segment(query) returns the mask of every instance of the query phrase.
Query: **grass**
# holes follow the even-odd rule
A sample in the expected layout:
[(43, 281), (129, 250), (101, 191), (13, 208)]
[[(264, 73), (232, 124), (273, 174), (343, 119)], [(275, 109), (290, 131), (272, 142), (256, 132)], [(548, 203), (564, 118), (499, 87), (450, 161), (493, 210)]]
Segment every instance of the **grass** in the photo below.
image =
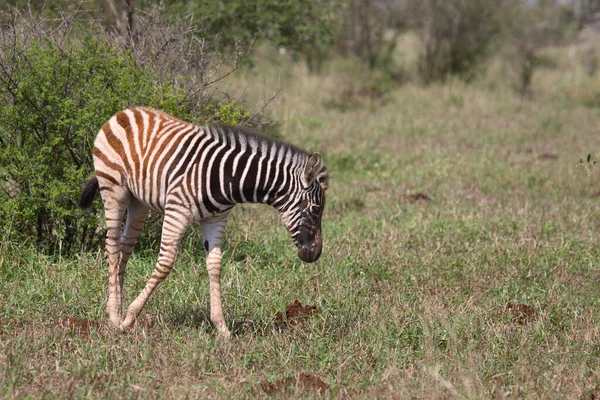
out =
[[(579, 165), (579, 159), (600, 152), (600, 108), (588, 101), (600, 92), (600, 75), (589, 77), (575, 58), (560, 57), (573, 49), (557, 49), (550, 54), (561, 61), (534, 74), (534, 100), (521, 101), (505, 82), (491, 84), (489, 75), (470, 85), (454, 81), (427, 87), (408, 83), (399, 88), (386, 88), (381, 95), (362, 97), (350, 70), (333, 70), (321, 76), (310, 76), (300, 65), (284, 62), (279, 79), (284, 90), (269, 109), (282, 128), (282, 137), (307, 149), (321, 151), (332, 175), (324, 222), (325, 250), (317, 264), (301, 264), (275, 211), (259, 206), (242, 205), (233, 212), (226, 240), (223, 285), (226, 318), (236, 337), (230, 344), (218, 341), (208, 321), (208, 281), (199, 234), (188, 234), (174, 272), (151, 299), (132, 333), (125, 335), (110, 330), (105, 312), (107, 275), (101, 252), (70, 258), (50, 258), (5, 239), (0, 251), (0, 397), (241, 398), (276, 396), (379, 398), (496, 398), (597, 398), (600, 393), (600, 299), (598, 165)], [(141, 290), (155, 262), (155, 250), (133, 255), (127, 273), (126, 296), (130, 301)], [(319, 313), (296, 325), (275, 323), (275, 315), (296, 300), (319, 307)], [(272, 64), (259, 59), (249, 77), (248, 96), (262, 96), (256, 71), (273, 78), (278, 72)], [(324, 392), (315, 391), (317, 378), (330, 388)], [(243, 85), (244, 77), (237, 76), (230, 85)], [(285, 393), (271, 390), (287, 385)], [(311, 379), (295, 379), (303, 373)]]

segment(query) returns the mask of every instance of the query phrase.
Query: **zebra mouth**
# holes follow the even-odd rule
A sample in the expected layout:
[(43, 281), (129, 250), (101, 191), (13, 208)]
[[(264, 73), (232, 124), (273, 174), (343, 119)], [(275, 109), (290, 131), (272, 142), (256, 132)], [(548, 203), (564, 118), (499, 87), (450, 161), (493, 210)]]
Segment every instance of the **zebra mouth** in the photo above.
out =
[(308, 245), (298, 245), (298, 255), (301, 260), (305, 262), (310, 263), (314, 262), (318, 260), (321, 254), (322, 250), (322, 240), (320, 234), (313, 243)]
[(318, 260), (321, 254), (322, 249), (320, 247), (313, 250), (308, 249), (305, 247), (301, 247), (298, 252), (298, 255), (300, 259), (304, 262), (308, 263), (312, 263)]

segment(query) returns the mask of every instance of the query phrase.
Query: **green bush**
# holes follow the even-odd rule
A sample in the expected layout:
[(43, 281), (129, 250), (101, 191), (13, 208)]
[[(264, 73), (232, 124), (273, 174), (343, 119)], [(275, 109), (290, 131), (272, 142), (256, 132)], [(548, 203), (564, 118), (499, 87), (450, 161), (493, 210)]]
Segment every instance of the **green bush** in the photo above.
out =
[(425, 82), (443, 80), (449, 75), (453, 75), (468, 79), (472, 77), (477, 67), (489, 54), (489, 48), (498, 31), (499, 13), (502, 3), (492, 0), (429, 0), (418, 4), (416, 13), (421, 17), (418, 31), (422, 39), (423, 45), (419, 58), (419, 73)]
[(512, 84), (522, 97), (527, 98), (532, 97), (533, 93), (532, 86), (534, 73), (540, 67), (548, 67), (548, 62), (553, 62), (539, 52), (547, 46), (564, 44), (578, 37), (577, 26), (573, 14), (567, 5), (551, 1), (542, 1), (535, 7), (528, 6), (520, 1), (512, 0), (504, 3), (503, 11), (503, 36), (506, 40), (505, 57), (509, 62), (514, 74), (517, 78)]
[(398, 38), (409, 26), (411, 2), (387, 0), (349, 0), (346, 8), (341, 29), (338, 47), (341, 53), (347, 57), (352, 55), (373, 70), (377, 69), (392, 73), (397, 68), (393, 61), (394, 52), (398, 43)]
[(207, 100), (198, 107), (198, 102), (191, 102), (182, 89), (164, 77), (157, 77), (149, 65), (140, 66), (130, 51), (112, 43), (107, 35), (92, 27), (72, 26), (77, 32), (77, 39), (54, 38), (45, 31), (40, 31), (35, 35), (24, 34), (21, 30), (23, 25), (16, 24), (13, 29), (0, 30), (0, 232), (3, 238), (35, 242), (41, 249), (67, 251), (102, 241), (102, 233), (98, 231), (97, 212), (83, 212), (76, 207), (83, 181), (91, 175), (93, 169), (91, 156), (94, 138), (103, 123), (119, 110), (136, 105), (147, 105), (195, 122), (214, 120), (235, 124), (248, 115), (236, 103), (222, 104)]
[(340, 10), (347, 0), (264, 0), (248, 1), (242, 0), (180, 1), (171, 0), (159, 3), (166, 5), (165, 11), (172, 15), (184, 16), (191, 15), (202, 25), (205, 33), (204, 37), (217, 38), (222, 48), (229, 49), (247, 46), (255, 39), (264, 39), (276, 46), (285, 48), (303, 56), (311, 69), (318, 69), (323, 59), (336, 39), (341, 21)]

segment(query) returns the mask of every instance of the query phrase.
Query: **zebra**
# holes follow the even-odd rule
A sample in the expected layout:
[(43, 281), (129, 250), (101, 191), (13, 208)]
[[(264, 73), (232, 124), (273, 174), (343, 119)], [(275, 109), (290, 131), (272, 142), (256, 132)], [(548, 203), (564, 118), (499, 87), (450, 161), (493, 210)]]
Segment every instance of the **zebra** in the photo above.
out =
[[(219, 336), (227, 338), (231, 336), (223, 315), (220, 283), (222, 262), (221, 246), (229, 213), (237, 203), (265, 203), (278, 210), (302, 261), (310, 263), (319, 259), (323, 245), (321, 223), (328, 183), (328, 171), (319, 152), (308, 153), (290, 144), (265, 137), (244, 128), (225, 126), (198, 126), (148, 107), (134, 107), (119, 112), (103, 125), (94, 142), (93, 159), (95, 174), (84, 186), (79, 203), (81, 208), (89, 208), (99, 190), (104, 207), (107, 232), (105, 251), (109, 272), (107, 311), (111, 324), (124, 331), (129, 331), (153, 290), (169, 275), (174, 263), (179, 244), (190, 224), (199, 222), (204, 243), (209, 280), (210, 306), (210, 319)], [(164, 214), (159, 255), (154, 271), (143, 290), (128, 307), (125, 318), (121, 319), (123, 287), (125, 269), (150, 210)], [(127, 209), (127, 217), (123, 228), (122, 220)]]

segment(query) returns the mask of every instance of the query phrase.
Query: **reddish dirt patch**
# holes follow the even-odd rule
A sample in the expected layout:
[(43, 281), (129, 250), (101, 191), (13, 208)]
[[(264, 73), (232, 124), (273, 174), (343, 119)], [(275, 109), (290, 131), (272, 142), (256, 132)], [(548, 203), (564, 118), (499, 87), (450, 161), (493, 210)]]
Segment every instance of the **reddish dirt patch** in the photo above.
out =
[(519, 324), (523, 325), (528, 323), (532, 321), (537, 318), (538, 314), (536, 310), (532, 307), (528, 305), (522, 304), (517, 304), (509, 303), (506, 307), (505, 314), (511, 315), (513, 321)]
[(538, 158), (542, 160), (555, 160), (559, 158), (558, 155), (559, 154), (551, 153), (541, 153)]
[(289, 324), (294, 325), (303, 320), (308, 319), (311, 315), (316, 314), (319, 312), (318, 306), (308, 305), (303, 306), (297, 298), (294, 303), (287, 305), (286, 310), (285, 319), (280, 311), (275, 316), (275, 321), (281, 323), (287, 321)]
[(418, 193), (407, 195), (408, 200), (412, 203), (417, 203), (415, 202), (422, 201), (429, 202), (431, 199), (429, 195), (427, 193), (423, 192), (418, 192)]
[(264, 381), (261, 384), (263, 391), (269, 395), (283, 394), (291, 392), (298, 394), (307, 391), (315, 391), (320, 394), (325, 394), (330, 391), (329, 385), (315, 375), (306, 372), (302, 372), (296, 376), (287, 377), (271, 383)]
[(99, 322), (92, 320), (80, 318), (66, 317), (62, 317), (57, 320), (57, 325), (59, 328), (71, 331), (85, 337), (89, 336), (91, 330), (94, 329), (98, 330), (101, 326)]

